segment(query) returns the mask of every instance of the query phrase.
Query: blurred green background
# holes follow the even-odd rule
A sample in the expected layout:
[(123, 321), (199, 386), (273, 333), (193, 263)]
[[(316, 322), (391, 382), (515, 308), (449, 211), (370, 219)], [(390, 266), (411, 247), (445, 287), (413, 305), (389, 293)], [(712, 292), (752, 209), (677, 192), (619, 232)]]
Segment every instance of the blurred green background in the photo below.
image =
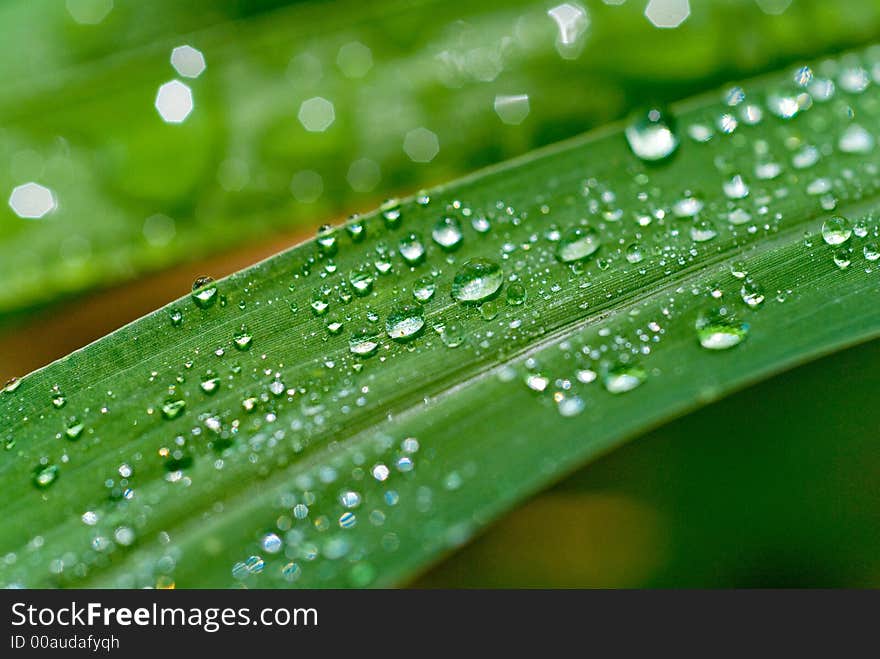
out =
[[(12, 204), (0, 204), (0, 377), (21, 376), (183, 293), (196, 274), (225, 274), (311, 235), (319, 224), (374, 207), (385, 198), (408, 194), (619, 118), (645, 104), (716, 90), (727, 82), (880, 39), (880, 4), (872, 0), (691, 0), (687, 18), (675, 29), (658, 29), (645, 15), (647, 0), (556, 2), (513, 0), (246, 1), (8, 0), (0, 5), (0, 190), (7, 200), (17, 186), (36, 183), (51, 191), (51, 210), (40, 219), (20, 218)], [(614, 453), (535, 500), (418, 581), (420, 586), (628, 586), (877, 585), (880, 578), (877, 424), (871, 395), (878, 390), (880, 347), (871, 344), (799, 369), (666, 426)], [(189, 88), (194, 107), (181, 123), (167, 123), (155, 108), (159, 88), (174, 79)], [(172, 49), (186, 45), (200, 51), (207, 67), (194, 78), (174, 68)], [(565, 38), (549, 12), (570, 19)]]

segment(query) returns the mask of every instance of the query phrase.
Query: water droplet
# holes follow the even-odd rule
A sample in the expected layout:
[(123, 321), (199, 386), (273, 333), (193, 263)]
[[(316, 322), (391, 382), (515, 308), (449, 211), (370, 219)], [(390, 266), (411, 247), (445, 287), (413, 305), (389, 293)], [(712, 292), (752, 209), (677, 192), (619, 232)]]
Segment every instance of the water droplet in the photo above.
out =
[(698, 316), (695, 323), (698, 339), (702, 347), (712, 350), (723, 350), (736, 346), (744, 340), (748, 333), (748, 324), (739, 322), (735, 316), (722, 306), (703, 311)]
[(424, 303), (430, 300), (433, 296), (436, 289), (436, 285), (434, 281), (431, 277), (426, 275), (420, 278), (414, 283), (412, 291), (414, 298), (419, 302)]
[(498, 309), (494, 301), (487, 301), (479, 306), (479, 311), (480, 315), (483, 320), (488, 321), (494, 320), (498, 314)]
[(738, 279), (742, 279), (746, 277), (748, 273), (748, 270), (745, 262), (741, 260), (737, 260), (732, 263), (730, 267), (730, 271), (732, 275)]
[(418, 264), (425, 258), (425, 247), (419, 235), (415, 233), (411, 233), (400, 240), (398, 249), (400, 254), (410, 267)]
[(66, 397), (62, 393), (58, 393), (51, 398), (52, 405), (57, 409), (60, 409), (66, 405), (67, 401)]
[(390, 229), (398, 228), (402, 221), (402, 216), (400, 202), (396, 199), (389, 199), (380, 206), (380, 211), (386, 226)]
[(865, 258), (869, 261), (877, 261), (880, 257), (880, 248), (877, 243), (872, 241), (873, 242), (866, 243), (863, 248), (863, 254)]
[(371, 330), (365, 328), (352, 335), (349, 341), (350, 352), (361, 357), (368, 357), (374, 354), (378, 348), (379, 344), (378, 336)]
[(846, 242), (851, 238), (852, 230), (849, 220), (842, 216), (833, 216), (824, 222), (821, 229), (823, 240), (830, 245), (839, 245)]
[(374, 281), (372, 272), (368, 266), (361, 266), (361, 267), (351, 271), (349, 275), (349, 282), (356, 295), (362, 297), (367, 295), (372, 291), (373, 281)]
[(514, 282), (509, 285), (506, 292), (506, 303), (512, 306), (517, 306), (521, 305), (525, 302), (527, 294), (525, 287), (520, 282)]
[(794, 77), (794, 82), (801, 87), (805, 87), (813, 80), (813, 73), (809, 66), (804, 66), (796, 70)]
[(751, 214), (747, 211), (741, 208), (737, 208), (729, 212), (727, 216), (728, 222), (733, 225), (741, 225), (750, 222), (752, 218)]
[(690, 235), (692, 240), (696, 242), (705, 242), (717, 237), (717, 230), (710, 220), (706, 219), (695, 219), (690, 229)]
[(347, 529), (353, 528), (356, 524), (357, 520), (355, 514), (351, 512), (344, 512), (339, 518), (338, 522), (340, 527)]
[(665, 116), (664, 112), (657, 108), (652, 108), (629, 124), (625, 131), (626, 140), (634, 154), (643, 161), (652, 162), (659, 162), (668, 158), (675, 152), (679, 145), (679, 139), (675, 132), (673, 122)]
[(331, 225), (324, 224), (318, 229), (316, 241), (320, 252), (325, 256), (330, 257), (334, 256), (338, 251), (338, 243), (335, 230)]
[(177, 327), (182, 326), (184, 317), (183, 314), (180, 310), (176, 309), (171, 309), (169, 312), (169, 316), (172, 326)]
[(2, 389), (3, 393), (12, 393), (16, 391), (21, 385), (23, 379), (16, 377), (11, 377), (6, 383)]
[(561, 262), (568, 263), (583, 260), (595, 253), (601, 245), (601, 241), (597, 232), (591, 228), (583, 227), (572, 227), (562, 234), (557, 244), (556, 255)]
[(865, 154), (870, 153), (873, 149), (875, 144), (875, 140), (872, 134), (859, 124), (851, 124), (844, 131), (840, 137), (838, 143), (838, 147), (843, 153)]
[(219, 390), (220, 384), (220, 379), (216, 377), (211, 377), (204, 380), (200, 383), (200, 387), (204, 393), (209, 394), (209, 395), (214, 393)]
[(432, 238), (440, 247), (447, 251), (453, 251), (461, 245), (463, 239), (463, 235), (460, 223), (456, 219), (449, 217), (442, 217), (435, 225), (432, 231)]
[(549, 378), (540, 373), (529, 373), (525, 379), (526, 386), (530, 389), (537, 392), (544, 392), (549, 384)]
[(605, 365), (603, 371), (602, 382), (605, 388), (609, 393), (616, 394), (628, 392), (638, 387), (646, 380), (647, 376), (646, 372), (638, 364), (616, 364), (614, 365)]
[(441, 340), (447, 348), (457, 348), (464, 342), (464, 334), (462, 329), (458, 324), (453, 323), (445, 326), (442, 328), (440, 335)]
[(181, 399), (173, 399), (165, 402), (161, 408), (161, 412), (164, 419), (171, 420), (178, 418), (184, 411), (187, 403)]
[(741, 175), (736, 175), (729, 180), (724, 182), (723, 189), (726, 196), (731, 199), (742, 199), (748, 196), (749, 190)]
[(391, 312), (386, 320), (386, 330), (390, 338), (401, 342), (410, 340), (416, 336), (423, 328), (425, 323), (424, 316), (424, 311), (421, 306), (409, 305), (402, 305)]
[(50, 465), (42, 465), (34, 471), (33, 482), (36, 487), (40, 489), (45, 489), (49, 487), (57, 480), (59, 473), (59, 468), (55, 465), (48, 464)]
[(743, 302), (752, 309), (755, 309), (762, 305), (765, 299), (763, 287), (752, 279), (746, 279), (743, 284), (740, 291)]
[(479, 303), (495, 295), (503, 284), (504, 275), (500, 265), (493, 261), (483, 258), (475, 258), (467, 261), (463, 264), (454, 277), (451, 290), (452, 297), (460, 302), (469, 303)]
[(675, 202), (673, 209), (674, 214), (678, 217), (685, 218), (696, 216), (702, 209), (704, 205), (703, 201), (697, 197), (692, 195), (689, 195)]
[(328, 311), (329, 303), (326, 298), (326, 293), (322, 290), (318, 290), (313, 295), (310, 305), (315, 315), (318, 316), (322, 315)]
[(352, 242), (357, 243), (362, 242), (366, 235), (366, 226), (364, 222), (359, 219), (357, 215), (353, 215), (349, 219), (345, 227), (347, 233)]
[(632, 243), (626, 248), (625, 257), (628, 263), (633, 264), (640, 263), (644, 258), (644, 254), (640, 245), (636, 243)]
[(851, 261), (851, 255), (850, 250), (846, 249), (838, 249), (834, 254), (833, 259), (836, 266), (841, 270), (846, 269), (850, 265)]
[(585, 403), (581, 397), (574, 395), (567, 396), (563, 396), (557, 404), (557, 408), (561, 416), (566, 417), (573, 417), (582, 413), (585, 408)]
[(84, 424), (75, 417), (71, 417), (68, 421), (65, 431), (65, 435), (69, 440), (74, 441), (78, 439), (81, 436), (84, 429)]
[(246, 351), (250, 349), (252, 345), (253, 337), (243, 326), (240, 331), (233, 336), (233, 343), (235, 348), (241, 351)]
[(206, 309), (214, 305), (217, 300), (217, 288), (212, 277), (207, 276), (203, 276), (196, 279), (192, 286), (192, 298), (198, 307)]

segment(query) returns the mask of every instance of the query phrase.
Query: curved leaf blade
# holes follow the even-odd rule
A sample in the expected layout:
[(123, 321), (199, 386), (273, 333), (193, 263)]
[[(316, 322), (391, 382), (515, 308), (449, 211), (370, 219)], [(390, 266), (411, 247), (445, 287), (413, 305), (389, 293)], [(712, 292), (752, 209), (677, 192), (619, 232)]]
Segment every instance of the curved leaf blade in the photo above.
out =
[[(177, 586), (380, 586), (398, 583), (536, 490), (640, 431), (793, 364), (878, 335), (880, 316), (870, 300), (878, 291), (871, 244), (877, 232), (878, 151), (854, 148), (880, 110), (876, 86), (852, 86), (878, 65), (877, 48), (817, 67), (811, 96), (786, 73), (744, 85), (746, 102), (733, 109), (709, 96), (676, 107), (683, 141), (671, 161), (650, 167), (631, 154), (620, 127), (613, 127), (475, 175), (400, 206), (400, 220), (387, 211), (363, 219), (367, 237), (355, 242), (344, 232), (299, 246), (218, 283), (215, 305), (203, 310), (187, 297), (28, 377), (0, 398), (8, 451), (0, 470), (4, 488), (2, 550), (13, 559), (0, 566), (0, 581), (8, 585)], [(471, 258), (492, 259), (505, 273), (500, 294), (479, 306), (462, 304), (450, 296), (455, 278)], [(717, 352), (700, 347), (695, 326), (699, 314), (722, 303), (749, 326), (743, 345)], [(571, 264), (559, 262), (560, 239), (587, 219), (602, 245), (590, 258)], [(859, 222), (855, 235), (832, 248), (816, 232), (834, 212)], [(445, 216), (462, 226), (463, 242), (453, 250), (430, 238)], [(375, 355), (352, 355), (349, 342), (364, 327), (379, 337)], [(370, 293), (355, 295), (353, 274), (367, 272), (373, 281)], [(403, 344), (384, 334), (416, 328), (421, 307), (425, 325)], [(729, 117), (757, 117), (725, 135)], [(413, 296), (427, 286), (426, 277), (437, 290), (420, 304)], [(826, 75), (843, 87), (822, 99)], [(795, 116), (781, 120), (771, 113), (793, 107)], [(705, 144), (683, 136), (713, 134)], [(778, 176), (767, 178), (770, 163), (780, 166)]]

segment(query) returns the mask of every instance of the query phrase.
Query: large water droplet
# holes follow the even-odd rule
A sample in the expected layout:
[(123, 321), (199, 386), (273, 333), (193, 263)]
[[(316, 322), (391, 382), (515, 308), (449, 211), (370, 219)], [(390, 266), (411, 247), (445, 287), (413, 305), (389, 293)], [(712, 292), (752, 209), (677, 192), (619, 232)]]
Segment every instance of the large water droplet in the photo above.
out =
[(242, 327), (240, 331), (235, 334), (233, 338), (233, 343), (236, 348), (241, 351), (245, 351), (249, 350), (252, 344), (253, 340), (252, 336), (245, 327)]
[(380, 206), (380, 211), (385, 223), (388, 228), (393, 229), (399, 227), (402, 221), (402, 216), (400, 202), (396, 199), (389, 199)]
[(424, 303), (430, 300), (433, 296), (436, 289), (436, 285), (434, 281), (431, 277), (426, 275), (420, 278), (414, 283), (412, 291), (414, 298), (419, 302)]
[(203, 276), (196, 279), (192, 286), (192, 298), (198, 307), (206, 309), (214, 305), (217, 300), (217, 288), (212, 277), (207, 276)]
[(425, 258), (425, 248), (419, 235), (415, 233), (411, 233), (400, 240), (399, 247), (399, 252), (408, 265), (414, 266), (418, 264)]
[(647, 375), (643, 368), (636, 364), (616, 364), (612, 365), (606, 365), (603, 369), (602, 383), (607, 391), (614, 394), (626, 393), (640, 386), (646, 379)]
[(822, 236), (824, 241), (830, 245), (839, 245), (844, 243), (850, 239), (852, 233), (852, 229), (849, 220), (842, 216), (834, 216), (825, 221), (822, 226)]
[(330, 257), (335, 255), (338, 251), (338, 245), (335, 230), (331, 225), (323, 225), (318, 229), (317, 238), (317, 244), (321, 253), (326, 256)]
[(49, 464), (51, 465), (42, 465), (34, 471), (33, 482), (36, 487), (40, 489), (45, 489), (49, 487), (57, 480), (59, 473), (58, 466)]
[(453, 251), (461, 245), (463, 238), (463, 234), (460, 224), (455, 218), (447, 217), (442, 217), (435, 225), (432, 231), (432, 238), (440, 247), (447, 251)]
[(679, 140), (671, 120), (667, 118), (663, 112), (656, 108), (652, 108), (629, 124), (625, 131), (626, 140), (634, 154), (643, 161), (654, 162), (662, 161), (670, 157), (678, 148)]
[(748, 333), (748, 324), (739, 322), (735, 316), (724, 307), (719, 307), (703, 311), (698, 316), (695, 323), (698, 339), (702, 347), (712, 350), (723, 350), (736, 346), (744, 340)]
[(749, 278), (744, 281), (740, 291), (743, 302), (749, 307), (755, 309), (761, 306), (765, 299), (765, 294), (762, 286), (757, 282)]
[(170, 420), (178, 418), (183, 412), (186, 406), (186, 402), (181, 399), (174, 399), (164, 402), (161, 408), (161, 411), (163, 418)]
[(470, 303), (479, 303), (495, 295), (502, 286), (504, 275), (500, 265), (491, 260), (483, 258), (474, 258), (465, 262), (456, 274), (453, 280), (451, 292), (453, 298), (461, 302)]
[(595, 253), (601, 245), (601, 241), (597, 232), (591, 228), (585, 227), (572, 227), (565, 232), (558, 241), (556, 249), (556, 255), (559, 260), (565, 263), (575, 262), (586, 258)]
[(424, 311), (421, 306), (409, 305), (402, 305), (391, 312), (386, 320), (386, 330), (390, 338), (399, 341), (407, 341), (415, 337), (423, 328), (425, 323), (424, 316)]
[(349, 341), (349, 347), (351, 353), (361, 357), (368, 357), (374, 354), (379, 346), (378, 335), (373, 331), (365, 328), (352, 335)]

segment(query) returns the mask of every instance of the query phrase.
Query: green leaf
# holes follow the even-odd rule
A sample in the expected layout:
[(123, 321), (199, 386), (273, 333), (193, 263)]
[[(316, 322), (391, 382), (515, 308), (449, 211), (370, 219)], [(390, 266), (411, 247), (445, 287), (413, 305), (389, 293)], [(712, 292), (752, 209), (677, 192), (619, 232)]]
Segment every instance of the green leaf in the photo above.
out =
[[(554, 46), (555, 28), (544, 7), (530, 2), (395, 2), (301, 3), (269, 13), (247, 13), (239, 2), (225, 8), (214, 2), (119, 3), (98, 25), (75, 24), (63, 2), (4, 2), (0, 15), (9, 37), (2, 45), (0, 119), (0, 189), (6, 194), (32, 180), (54, 191), (58, 208), (40, 221), (21, 220), (5, 203), (0, 210), (0, 314), (8, 314), (251, 241), (313, 225), (320, 219), (375, 205), (377, 197), (434, 183), (618, 118), (647, 98), (669, 101), (734, 77), (874, 38), (880, 25), (880, 10), (874, 3), (799, 1), (781, 16), (765, 16), (755, 3), (704, 2), (678, 30), (656, 30), (644, 17), (641, 3), (590, 7), (590, 25), (580, 57), (563, 61)], [(192, 89), (196, 109), (181, 125), (164, 124), (153, 106), (158, 86), (177, 76), (169, 61), (170, 51), (185, 42), (203, 51), (208, 67), (197, 79), (183, 79)], [(323, 133), (308, 133), (296, 119), (301, 102), (319, 95), (334, 102), (337, 120)], [(436, 134), (441, 149), (431, 163), (413, 163), (402, 148), (407, 133), (423, 126)], [(363, 78), (347, 78), (337, 64), (341, 47), (356, 41), (371, 49), (372, 67)], [(504, 125), (492, 107), (498, 94), (528, 94), (530, 114), (520, 126)], [(728, 30), (730, 24), (749, 25), (749, 30)]]
[(0, 398), (0, 417), (8, 450), (0, 469), (2, 529), (0, 583), (33, 586), (346, 586), (399, 584), (534, 492), (640, 432), (787, 367), (878, 335), (877, 218), (880, 158), (875, 143), (880, 93), (871, 78), (880, 68), (880, 50), (876, 48), (743, 84), (743, 94), (713, 94), (672, 107), (678, 128), (668, 133), (659, 112), (637, 117), (627, 124), (629, 140), (643, 156), (659, 156), (681, 138), (671, 157), (647, 162), (633, 155), (621, 126), (614, 126), (491, 169), (335, 230), (183, 298), (7, 388)]

